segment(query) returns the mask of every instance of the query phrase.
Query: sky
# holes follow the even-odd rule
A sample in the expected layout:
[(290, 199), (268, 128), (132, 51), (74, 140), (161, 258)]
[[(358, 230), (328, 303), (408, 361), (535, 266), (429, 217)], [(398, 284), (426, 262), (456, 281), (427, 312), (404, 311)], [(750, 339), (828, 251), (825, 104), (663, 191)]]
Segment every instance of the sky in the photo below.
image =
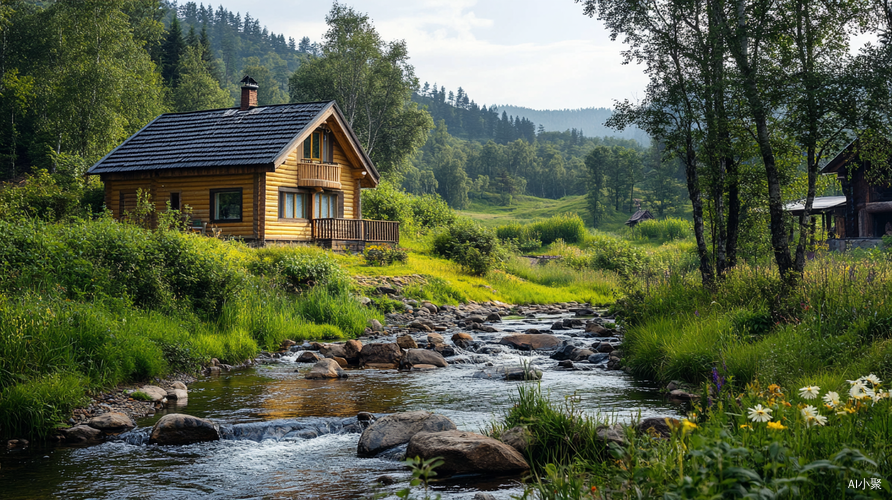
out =
[[(411, 60), (421, 84), (428, 82), (455, 92), (460, 85), (478, 105), (515, 105), (538, 109), (570, 109), (594, 107), (613, 107), (615, 100), (641, 100), (647, 81), (642, 65), (622, 65), (623, 44), (612, 41), (600, 22), (582, 15), (582, 6), (571, 0), (355, 0), (343, 2), (368, 15), (384, 40), (405, 39)], [(324, 1), (288, 0), (214, 0), (215, 5), (221, 4), (230, 11), (250, 14), (273, 32), (300, 40), (303, 35), (318, 43), (326, 30), (325, 17), (333, 4)]]

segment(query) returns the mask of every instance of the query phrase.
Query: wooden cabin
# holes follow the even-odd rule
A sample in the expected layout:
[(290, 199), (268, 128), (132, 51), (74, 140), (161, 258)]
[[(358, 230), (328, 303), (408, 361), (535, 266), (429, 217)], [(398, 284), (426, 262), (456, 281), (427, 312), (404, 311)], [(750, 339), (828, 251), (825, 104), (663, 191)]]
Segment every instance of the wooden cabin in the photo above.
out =
[(892, 227), (892, 183), (873, 184), (868, 181), (864, 173), (870, 167), (869, 160), (862, 159), (859, 153), (860, 142), (856, 139), (837, 155), (822, 169), (821, 173), (835, 175), (841, 183), (846, 203), (838, 204), (833, 211), (833, 223), (835, 239), (840, 240), (832, 244), (830, 249), (863, 248), (870, 248), (878, 245), (882, 236)]
[(642, 210), (639, 205), (637, 210), (624, 224), (630, 227), (633, 227), (639, 223), (647, 220), (654, 219), (654, 216), (647, 210)]
[(105, 205), (117, 219), (136, 207), (138, 189), (147, 191), (156, 211), (191, 207), (193, 225), (222, 235), (261, 244), (272, 242), (313, 242), (330, 248), (361, 247), (367, 242), (399, 243), (399, 222), (363, 220), (360, 190), (377, 186), (380, 176), (334, 101), (263, 106), (257, 106), (257, 84), (247, 76), (243, 81), (241, 107), (161, 115), (116, 148), (89, 169), (88, 174), (99, 175), (105, 187)]

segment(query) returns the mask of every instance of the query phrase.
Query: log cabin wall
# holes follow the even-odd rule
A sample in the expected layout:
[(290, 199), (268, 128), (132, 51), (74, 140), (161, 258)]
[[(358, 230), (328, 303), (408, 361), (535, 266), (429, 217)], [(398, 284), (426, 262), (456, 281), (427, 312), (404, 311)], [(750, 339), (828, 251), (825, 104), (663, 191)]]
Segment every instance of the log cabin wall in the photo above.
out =
[(307, 186), (299, 186), (299, 166), (302, 162), (302, 144), (289, 154), (285, 162), (274, 171), (265, 174), (264, 195), (265, 211), (263, 239), (267, 241), (311, 241), (313, 237), (310, 219), (279, 219), (279, 204), (280, 188), (300, 189), (311, 196), (308, 207), (311, 214), (315, 207), (313, 199), (320, 188), (327, 192), (343, 192), (343, 218), (352, 219), (358, 212), (355, 207), (358, 201), (359, 187), (358, 181), (354, 177), (354, 172), (361, 171), (351, 164), (340, 145), (333, 140), (332, 158), (334, 163), (340, 166), (340, 190)]
[[(136, 189), (148, 190), (157, 213), (165, 211), (167, 202), (171, 199), (171, 193), (179, 193), (180, 207), (191, 206), (193, 219), (199, 219), (222, 230), (222, 235), (252, 239), (256, 237), (253, 218), (255, 197), (254, 174), (212, 175), (175, 177), (171, 176), (146, 178), (137, 180), (105, 180), (108, 206), (115, 218), (120, 220), (122, 213), (121, 208), (122, 192), (124, 203), (124, 211), (134, 210), (136, 203)], [(211, 215), (211, 190), (228, 189), (242, 189), (242, 219), (237, 222), (213, 222)]]

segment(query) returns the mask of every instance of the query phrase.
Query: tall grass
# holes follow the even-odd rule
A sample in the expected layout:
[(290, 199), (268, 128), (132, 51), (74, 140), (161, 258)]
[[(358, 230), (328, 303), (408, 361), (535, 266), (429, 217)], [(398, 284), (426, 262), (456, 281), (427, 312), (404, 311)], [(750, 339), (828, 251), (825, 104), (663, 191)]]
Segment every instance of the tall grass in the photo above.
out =
[(496, 235), (503, 240), (515, 240), (520, 242), (534, 240), (539, 241), (546, 246), (558, 240), (562, 240), (568, 243), (582, 242), (586, 236), (586, 231), (584, 222), (578, 215), (566, 213), (553, 216), (547, 219), (525, 224), (516, 222), (496, 228)]
[[(859, 258), (848, 255), (825, 254), (810, 262), (802, 280), (793, 288), (787, 290), (770, 267), (739, 265), (712, 291), (701, 288), (694, 273), (686, 276), (676, 273), (650, 275), (646, 287), (639, 282), (639, 288), (617, 303), (617, 308), (629, 323), (625, 342), (628, 364), (638, 373), (666, 381), (678, 377), (698, 383), (709, 373), (703, 367), (727, 365), (729, 371), (741, 385), (757, 377), (770, 379), (781, 384), (794, 385), (818, 374), (833, 374), (834, 378), (851, 377), (854, 371), (873, 372), (884, 379), (892, 376), (888, 345), (892, 336), (892, 311), (886, 305), (892, 302), (892, 263), (880, 254)], [(712, 349), (702, 353), (697, 346), (706, 343)]]
[(650, 219), (639, 223), (628, 230), (633, 239), (658, 240), (663, 242), (690, 238), (693, 234), (692, 225), (690, 221), (682, 219), (669, 217), (664, 219)]

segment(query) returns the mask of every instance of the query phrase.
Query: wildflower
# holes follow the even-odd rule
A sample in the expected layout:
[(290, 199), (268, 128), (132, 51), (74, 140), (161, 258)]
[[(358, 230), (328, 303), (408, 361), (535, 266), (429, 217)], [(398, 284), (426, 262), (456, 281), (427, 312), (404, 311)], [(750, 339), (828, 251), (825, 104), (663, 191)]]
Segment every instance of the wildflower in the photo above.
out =
[(777, 430), (783, 430), (787, 428), (782, 424), (779, 422), (771, 421), (767, 423), (767, 427), (768, 429)]
[(818, 397), (820, 389), (820, 387), (816, 386), (807, 386), (799, 389), (800, 395), (803, 399), (814, 399)]
[(870, 382), (873, 386), (878, 386), (881, 382), (881, 381), (876, 375), (872, 374), (869, 375), (865, 377), (862, 377), (862, 380)]
[(738, 427), (740, 427), (740, 429), (748, 429), (752, 431), (753, 430), (752, 426), (751, 426), (747, 424), (742, 424)]
[(768, 386), (768, 388), (769, 394), (780, 397), (782, 397), (785, 395), (779, 390), (781, 389), (779, 385), (775, 384), (772, 384)]
[(823, 400), (829, 408), (835, 408), (841, 404), (840, 402), (839, 395), (837, 392), (830, 391), (822, 397)]
[(827, 421), (827, 417), (820, 415), (816, 415), (814, 418), (815, 423), (820, 426), (824, 426), (825, 425)]
[(849, 392), (851, 397), (856, 400), (861, 400), (865, 399), (870, 398), (872, 399), (875, 395), (875, 391), (867, 387), (859, 380), (854, 384), (852, 385)]
[(749, 420), (756, 422), (767, 422), (772, 419), (771, 414), (772, 410), (768, 408), (763, 408), (761, 404), (759, 404), (754, 407), (748, 409), (749, 413)]
[(813, 419), (817, 413), (816, 408), (813, 406), (809, 405), (801, 409), (801, 413), (803, 417), (807, 420)]
[(691, 430), (698, 428), (698, 426), (694, 423), (686, 419), (683, 419), (681, 423), (682, 423), (683, 428), (688, 431)]
[(828, 418), (819, 414), (814, 406), (809, 405), (804, 408), (801, 411), (802, 416), (805, 418), (807, 428), (815, 425), (822, 426), (826, 424)]

